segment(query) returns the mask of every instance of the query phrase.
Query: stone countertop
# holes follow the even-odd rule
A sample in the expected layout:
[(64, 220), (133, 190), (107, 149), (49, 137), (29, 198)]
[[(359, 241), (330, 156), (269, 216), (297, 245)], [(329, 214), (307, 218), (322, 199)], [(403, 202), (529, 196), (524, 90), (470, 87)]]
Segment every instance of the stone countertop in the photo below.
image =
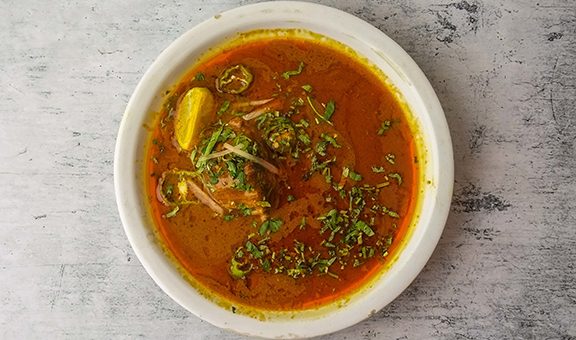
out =
[[(400, 44), (418, 63), (429, 78), (445, 110), (454, 143), (456, 180), (453, 204), (443, 237), (425, 269), (401, 296), (371, 318), (324, 339), (420, 339), (431, 338), (458, 339), (576, 339), (576, 2), (569, 0), (511, 1), (500, 0), (434, 1), (326, 1), (321, 2), (366, 19)], [(115, 138), (122, 113), (135, 86), (155, 57), (173, 40), (204, 19), (250, 1), (218, 0), (166, 1), (2, 1), (0, 5), (0, 217), (0, 338), (181, 338), (236, 339), (237, 335), (213, 327), (185, 311), (155, 285), (135, 256), (122, 229), (113, 193), (113, 157)]]

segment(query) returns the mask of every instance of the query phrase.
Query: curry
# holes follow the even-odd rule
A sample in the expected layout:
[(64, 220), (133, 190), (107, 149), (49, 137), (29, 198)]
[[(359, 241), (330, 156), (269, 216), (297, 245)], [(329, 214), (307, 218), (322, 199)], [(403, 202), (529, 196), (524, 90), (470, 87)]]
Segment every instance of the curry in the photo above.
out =
[(320, 40), (300, 39), (294, 35), (258, 39), (232, 47), (197, 65), (166, 95), (150, 140), (146, 169), (152, 214), (163, 242), (182, 268), (203, 287), (233, 304), (274, 311), (301, 310), (325, 305), (355, 291), (382, 270), (402, 240), (412, 219), (418, 188), (418, 163), (413, 131), (404, 106), (392, 88), (366, 62)]

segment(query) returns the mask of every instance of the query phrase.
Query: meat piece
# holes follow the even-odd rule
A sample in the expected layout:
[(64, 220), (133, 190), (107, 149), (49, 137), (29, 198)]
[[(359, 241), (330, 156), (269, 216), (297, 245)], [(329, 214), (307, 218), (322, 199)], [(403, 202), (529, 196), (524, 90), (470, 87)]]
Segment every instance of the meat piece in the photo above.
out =
[(218, 182), (214, 185), (210, 191), (212, 198), (223, 207), (232, 210), (238, 209), (243, 213), (247, 215), (261, 215), (265, 214), (267, 208), (271, 206), (274, 179), (267, 172), (258, 165), (250, 162), (246, 162), (242, 170), (243, 175), (234, 178), (230, 172), (218, 178)]
[[(270, 158), (267, 148), (252, 136), (256, 135), (252, 129), (240, 119), (236, 119), (208, 133), (207, 139), (217, 140), (209, 154), (201, 156), (206, 160), (197, 163), (200, 177), (207, 193), (223, 208), (231, 210), (236, 210), (245, 215), (265, 215), (267, 208), (275, 206), (274, 190), (278, 180), (275, 175), (253, 160), (256, 159), (266, 160)], [(224, 148), (225, 143), (234, 147), (238, 152), (231, 151)], [(218, 136), (213, 131), (222, 131)], [(204, 144), (200, 144), (200, 150), (204, 149)]]

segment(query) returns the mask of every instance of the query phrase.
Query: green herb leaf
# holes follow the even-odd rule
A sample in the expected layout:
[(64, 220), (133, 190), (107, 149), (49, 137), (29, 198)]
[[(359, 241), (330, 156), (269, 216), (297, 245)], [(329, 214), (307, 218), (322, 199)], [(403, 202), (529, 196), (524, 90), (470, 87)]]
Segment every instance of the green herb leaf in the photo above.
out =
[(375, 173), (384, 173), (385, 171), (385, 170), (382, 166), (378, 167), (374, 166), (373, 165), (372, 170)]
[(323, 116), (324, 120), (329, 121), (334, 113), (335, 109), (335, 103), (333, 100), (329, 100), (326, 105), (325, 110)]
[(384, 135), (385, 132), (389, 130), (392, 124), (390, 120), (386, 120), (384, 121), (383, 121), (380, 127), (377, 132), (378, 135), (380, 136)]
[(324, 241), (326, 242), (323, 242), (323, 246), (327, 247), (328, 248), (335, 248), (336, 246), (332, 243), (328, 241)]
[(330, 168), (324, 168), (322, 172), (323, 176), (324, 175), (326, 183), (331, 183), (332, 179), (332, 177)]
[(342, 177), (346, 178), (348, 177), (350, 173), (350, 169), (348, 167), (344, 167), (342, 173)]
[(255, 259), (258, 259), (262, 257), (263, 256), (263, 252), (256, 246), (250, 241), (248, 240), (245, 245), (247, 251), (249, 251)]
[(174, 209), (164, 215), (165, 218), (171, 218), (175, 216), (176, 216), (176, 215), (180, 209), (179, 205), (178, 207), (177, 205)]
[(298, 134), (298, 139), (303, 143), (306, 145), (310, 145), (311, 141), (310, 137), (306, 134), (305, 133), (302, 133)]
[(320, 141), (320, 142), (316, 144), (315, 149), (315, 150), (318, 154), (322, 156), (326, 156), (326, 152), (327, 146), (328, 143), (324, 141)]
[(264, 221), (260, 227), (259, 230), (259, 234), (262, 236), (267, 232), (273, 233), (277, 232), (280, 228), (284, 222), (280, 219), (269, 219), (265, 221)]
[(280, 228), (282, 226), (283, 222), (281, 219), (271, 219), (270, 221), (269, 230), (273, 233), (277, 232)]
[[(223, 130), (223, 126), (220, 127), (220, 128), (213, 132), (207, 145), (204, 150), (203, 155), (205, 157), (209, 155), (212, 151), (218, 140)], [(203, 167), (204, 164), (205, 166), (205, 161), (206, 160), (201, 157), (196, 164), (196, 167), (199, 168)]]
[(367, 236), (370, 237), (374, 235), (375, 234), (368, 224), (361, 220), (358, 220), (354, 225), (355, 229), (356, 229), (362, 232)]
[(242, 214), (242, 215), (246, 216), (250, 216), (252, 213), (252, 209), (251, 209), (244, 204), (240, 204), (239, 203), (238, 208)]
[(388, 177), (396, 179), (398, 183), (398, 185), (401, 185), (402, 183), (402, 178), (400, 174), (398, 173), (391, 173), (387, 175), (389, 176)]
[(229, 109), (230, 105), (230, 101), (227, 100), (223, 102), (221, 106), (217, 112), (218, 117), (219, 116), (223, 114)]
[(287, 197), (287, 201), (290, 202), (294, 201), (295, 199), (296, 198), (292, 195), (288, 195)]
[(197, 81), (201, 81), (205, 80), (205, 75), (202, 73), (200, 72), (196, 74), (194, 79)]
[(264, 271), (266, 272), (270, 272), (271, 267), (270, 263), (268, 259), (263, 259), (265, 260), (261, 260), (261, 265)]
[(300, 62), (300, 63), (297, 70), (292, 70), (282, 73), (282, 76), (284, 79), (288, 79), (292, 76), (299, 75), (303, 70), (304, 66), (305, 66), (303, 62)]
[(234, 219), (234, 215), (230, 214), (225, 214), (223, 217), (224, 221), (228, 221), (227, 222), (232, 220)]
[(351, 170), (350, 169), (349, 175), (348, 177), (353, 180), (355, 181), (359, 181), (362, 180), (363, 176), (358, 173)]
[(309, 122), (305, 119), (301, 118), (297, 125), (297, 126), (301, 126), (305, 128), (309, 127)]
[(336, 148), (341, 148), (341, 145), (338, 144), (336, 140), (336, 138), (326, 134), (322, 133), (320, 137), (325, 141), (327, 142), (331, 145)]
[(389, 235), (388, 235), (385, 240), (385, 245), (386, 247), (390, 247), (393, 241), (393, 236)]
[[(333, 125), (331, 121), (325, 118), (324, 115), (320, 114), (320, 113), (315, 106), (312, 101), (312, 97), (308, 96), (307, 97), (307, 101), (309, 105), (315, 114), (324, 121), (330, 124), (331, 125)], [(318, 118), (317, 120), (316, 118), (316, 123), (319, 124)]]
[(300, 230), (304, 229), (304, 228), (306, 225), (306, 218), (307, 217), (303, 216), (300, 222), (299, 227)]
[(259, 233), (260, 235), (264, 235), (268, 229), (269, 224), (269, 220), (265, 220), (261, 225), (259, 229)]
[(309, 93), (312, 92), (312, 88), (313, 89), (311, 85), (307, 84), (300, 87), (305, 91)]

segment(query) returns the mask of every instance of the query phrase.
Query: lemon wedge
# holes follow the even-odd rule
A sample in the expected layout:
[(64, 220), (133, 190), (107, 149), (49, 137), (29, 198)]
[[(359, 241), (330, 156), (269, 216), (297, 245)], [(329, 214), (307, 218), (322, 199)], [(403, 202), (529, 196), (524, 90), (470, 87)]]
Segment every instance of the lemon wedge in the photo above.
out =
[(194, 87), (187, 92), (179, 103), (175, 117), (175, 137), (180, 147), (185, 150), (190, 150), (196, 137), (198, 136), (202, 128), (209, 120), (214, 108), (214, 99), (210, 90), (203, 87)]

